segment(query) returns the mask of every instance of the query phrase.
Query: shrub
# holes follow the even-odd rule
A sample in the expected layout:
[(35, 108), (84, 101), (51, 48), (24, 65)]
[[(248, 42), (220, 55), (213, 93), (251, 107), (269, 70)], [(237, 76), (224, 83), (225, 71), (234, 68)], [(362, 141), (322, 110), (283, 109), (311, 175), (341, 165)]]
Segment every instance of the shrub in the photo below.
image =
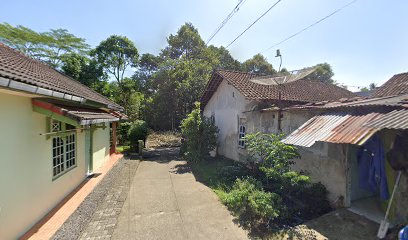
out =
[(266, 134), (256, 133), (246, 135), (246, 143), (251, 162), (254, 162), (260, 171), (260, 178), (264, 185), (264, 189), (279, 195), (284, 203), (284, 207), (282, 207), (279, 218), (276, 218), (274, 224), (278, 225), (295, 224), (299, 223), (306, 219), (311, 219), (331, 210), (327, 198), (327, 189), (321, 184), (316, 184), (312, 183), (310, 177), (298, 172), (292, 171), (290, 167), (293, 163), (293, 159), (299, 157), (297, 150), (294, 146), (287, 145), (281, 142), (283, 135)]
[(187, 160), (192, 161), (198, 161), (206, 158), (211, 150), (213, 150), (216, 146), (216, 140), (218, 129), (210, 119), (205, 117), (201, 115), (200, 110), (200, 104), (196, 103), (193, 111), (182, 121), (181, 125), (182, 135), (184, 138), (182, 145), (182, 151)]
[(221, 168), (217, 174), (217, 177), (221, 180), (226, 184), (231, 184), (231, 185), (239, 178), (240, 178), (252, 175), (251, 174), (248, 168), (244, 166), (239, 164), (234, 164), (236, 165), (225, 166)]
[(249, 227), (254, 227), (259, 224), (264, 225), (269, 221), (279, 216), (280, 210), (281, 200), (280, 196), (274, 193), (264, 191), (260, 182), (253, 178), (248, 177), (241, 179), (237, 179), (232, 187), (231, 191), (220, 194), (220, 199), (239, 220), (245, 226)]
[(121, 122), (118, 126), (117, 131), (119, 143), (121, 145), (128, 145), (129, 143), (128, 133), (130, 128), (132, 124), (131, 122)]
[(139, 140), (143, 140), (145, 144), (145, 142), (148, 134), (148, 127), (146, 122), (142, 120), (136, 120), (136, 121), (132, 123), (128, 131), (128, 137), (130, 141), (132, 147), (138, 146), (138, 142)]

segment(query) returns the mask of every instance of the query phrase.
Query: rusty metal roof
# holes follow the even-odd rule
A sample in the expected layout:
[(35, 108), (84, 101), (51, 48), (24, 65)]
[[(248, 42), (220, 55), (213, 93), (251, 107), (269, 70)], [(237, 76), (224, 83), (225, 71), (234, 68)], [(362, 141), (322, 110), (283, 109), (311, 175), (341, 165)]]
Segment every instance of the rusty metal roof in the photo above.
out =
[(380, 117), (365, 124), (365, 126), (374, 128), (383, 129), (408, 129), (408, 110), (396, 110), (391, 112), (390, 112)]
[(341, 143), (361, 145), (379, 130), (371, 127), (364, 126), (364, 124), (372, 120), (374, 120), (384, 115), (384, 113), (374, 112), (364, 114), (358, 113), (349, 114), (345, 113), (337, 113), (325, 114), (314, 117), (305, 123), (295, 131), (286, 137), (283, 141), (285, 143), (299, 146), (310, 147), (316, 142), (319, 141), (334, 143)]

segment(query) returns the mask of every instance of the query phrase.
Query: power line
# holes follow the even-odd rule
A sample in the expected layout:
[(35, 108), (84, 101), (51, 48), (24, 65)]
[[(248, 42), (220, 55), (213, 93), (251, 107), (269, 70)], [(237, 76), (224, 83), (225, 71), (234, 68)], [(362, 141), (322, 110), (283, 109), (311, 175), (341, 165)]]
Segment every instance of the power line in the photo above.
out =
[(228, 47), (230, 46), (239, 38), (248, 30), (257, 22), (263, 17), (273, 8), (280, 2), (283, 0), (279, 0), (275, 3), (266, 11), (259, 17), (250, 25), (241, 33), (231, 42), (228, 44), (226, 48), (230, 48)]
[(238, 4), (237, 4), (234, 8), (221, 23), (209, 38), (206, 43), (207, 46), (208, 44), (215, 36), (226, 24), (233, 16), (236, 12), (238, 12), (240, 8), (246, 1), (247, 0), (239, 0)]
[(338, 9), (326, 16), (317, 21), (310, 25), (295, 33), (286, 38), (279, 42), (275, 44), (263, 51), (264, 52), (265, 52), (287, 41), (296, 36), (309, 29), (332, 16), (349, 6), (354, 3), (358, 1), (359, 0), (354, 0), (350, 2)]

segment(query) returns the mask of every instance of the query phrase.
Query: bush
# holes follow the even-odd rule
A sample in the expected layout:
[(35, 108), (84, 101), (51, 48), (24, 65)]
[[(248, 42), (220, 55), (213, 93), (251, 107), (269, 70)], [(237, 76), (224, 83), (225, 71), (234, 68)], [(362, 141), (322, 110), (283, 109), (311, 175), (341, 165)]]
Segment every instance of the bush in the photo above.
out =
[(239, 164), (234, 164), (236, 165), (225, 166), (221, 168), (217, 174), (217, 176), (223, 183), (232, 185), (238, 178), (242, 178), (244, 177), (251, 176), (249, 169), (244, 166)]
[(148, 126), (146, 122), (142, 120), (136, 120), (136, 121), (132, 123), (128, 131), (128, 137), (132, 147), (138, 146), (138, 142), (139, 140), (143, 140), (145, 144), (145, 142), (148, 134)]
[(130, 128), (132, 124), (132, 122), (122, 122), (118, 125), (117, 132), (118, 137), (117, 135), (119, 141), (119, 145), (128, 145), (129, 143), (128, 133)]
[(287, 145), (281, 142), (283, 135), (266, 134), (257, 133), (253, 134), (247, 134), (246, 139), (247, 148), (250, 158), (250, 162), (255, 163), (260, 172), (260, 178), (266, 191), (272, 192), (280, 196), (284, 205), (280, 212), (280, 216), (276, 218), (273, 224), (277, 226), (281, 225), (296, 224), (308, 219), (319, 216), (331, 210), (327, 197), (327, 191), (324, 185), (312, 183), (310, 177), (298, 172), (292, 171), (290, 167), (294, 163), (292, 159), (300, 157), (297, 150), (294, 146)]
[(188, 161), (198, 161), (204, 159), (208, 156), (210, 151), (216, 147), (216, 140), (218, 129), (210, 119), (205, 117), (201, 115), (200, 110), (200, 104), (196, 102), (195, 109), (182, 121), (181, 125), (182, 135), (184, 139), (182, 143), (182, 152)]
[(247, 177), (242, 179), (237, 179), (234, 184), (231, 190), (220, 195), (221, 200), (228, 208), (240, 221), (243, 226), (250, 227), (256, 227), (256, 225), (265, 225), (271, 220), (279, 216), (281, 203), (281, 199), (279, 195), (269, 192), (265, 192), (262, 188), (262, 184), (254, 178)]

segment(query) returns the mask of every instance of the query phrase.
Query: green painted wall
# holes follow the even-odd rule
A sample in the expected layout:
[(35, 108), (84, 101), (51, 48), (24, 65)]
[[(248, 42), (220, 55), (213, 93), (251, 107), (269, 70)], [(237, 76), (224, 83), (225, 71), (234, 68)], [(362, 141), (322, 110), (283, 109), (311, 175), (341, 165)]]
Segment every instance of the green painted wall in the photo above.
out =
[(100, 128), (94, 129), (92, 137), (93, 137), (92, 141), (93, 155), (93, 168), (94, 172), (97, 172), (97, 170), (103, 163), (109, 159), (110, 137), (110, 131), (109, 124), (105, 124), (108, 126), (104, 129)]

